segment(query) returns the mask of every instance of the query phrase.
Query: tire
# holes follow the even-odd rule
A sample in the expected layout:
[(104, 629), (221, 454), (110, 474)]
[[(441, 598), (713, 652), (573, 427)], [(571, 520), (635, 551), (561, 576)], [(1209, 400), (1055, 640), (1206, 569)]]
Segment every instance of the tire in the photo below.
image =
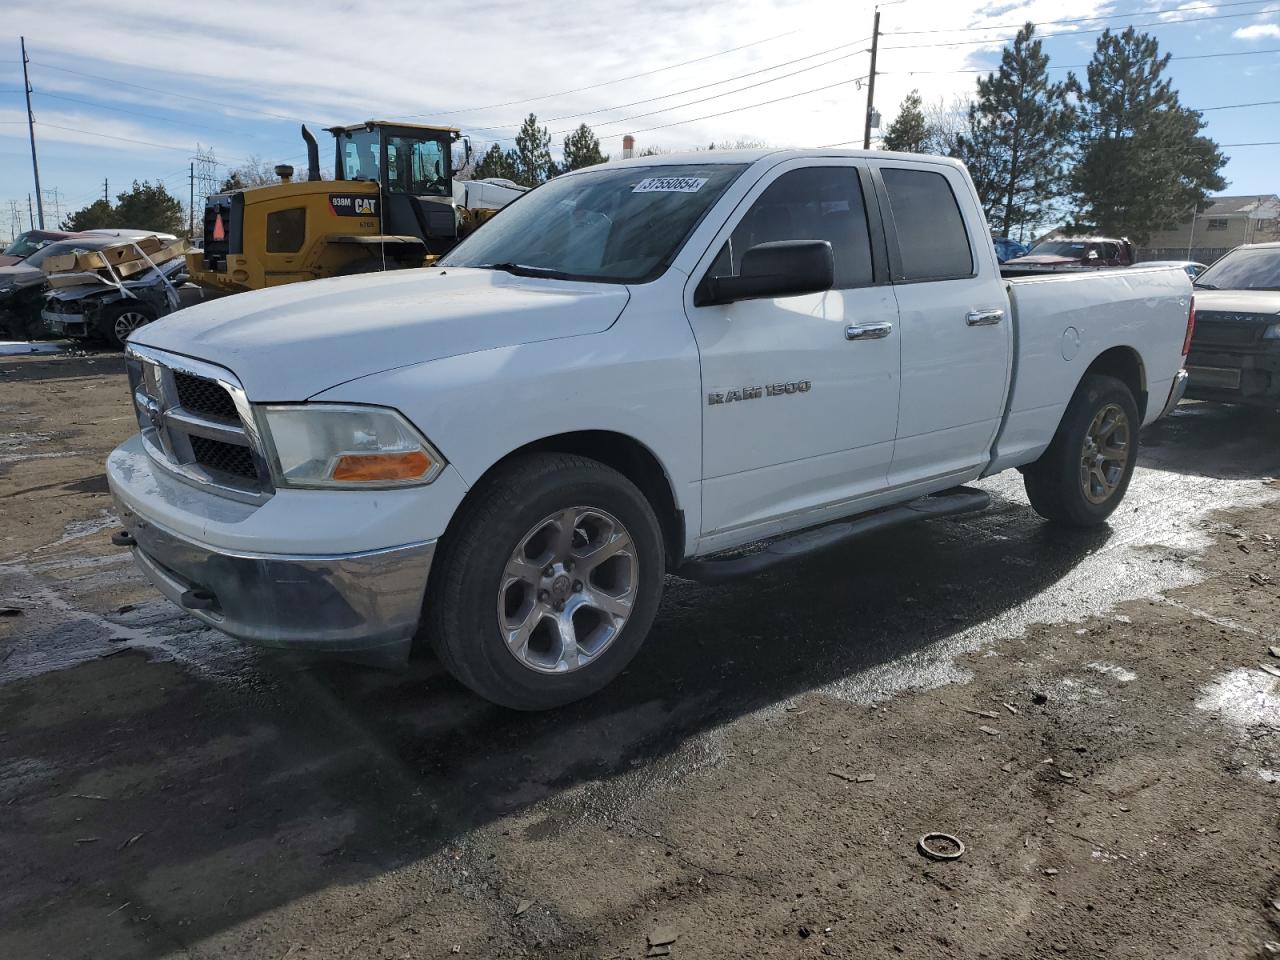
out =
[[(662, 593), (664, 554), (661, 528), (652, 508), (638, 488), (620, 473), (594, 460), (568, 454), (535, 454), (513, 461), (474, 492), (450, 526), (437, 555), (425, 601), (427, 636), (443, 664), (463, 684), (492, 703), (518, 710), (545, 710), (588, 697), (613, 680), (634, 657), (653, 623)], [(571, 626), (573, 643), (565, 643), (563, 623)], [(608, 559), (594, 553), (607, 543)]]
[(156, 314), (154, 308), (131, 299), (110, 304), (102, 308), (95, 323), (95, 329), (98, 337), (114, 349), (124, 349), (127, 337), (134, 330), (155, 320)]
[(1085, 377), (1070, 402), (1050, 446), (1039, 459), (1024, 470), (1024, 485), (1033, 509), (1047, 520), (1076, 527), (1092, 527), (1102, 524), (1122, 501), (1130, 482), (1138, 454), (1141, 419), (1134, 396), (1127, 385), (1114, 377), (1092, 374)]

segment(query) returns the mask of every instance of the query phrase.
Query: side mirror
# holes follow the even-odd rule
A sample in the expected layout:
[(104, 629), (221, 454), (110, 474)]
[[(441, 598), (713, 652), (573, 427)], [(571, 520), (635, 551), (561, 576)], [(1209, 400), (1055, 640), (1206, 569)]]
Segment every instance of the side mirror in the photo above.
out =
[(830, 290), (834, 282), (834, 259), (831, 244), (827, 241), (790, 240), (763, 243), (749, 248), (742, 257), (740, 276), (707, 277), (699, 284), (694, 297), (695, 306), (725, 304), (742, 300), (802, 295)]

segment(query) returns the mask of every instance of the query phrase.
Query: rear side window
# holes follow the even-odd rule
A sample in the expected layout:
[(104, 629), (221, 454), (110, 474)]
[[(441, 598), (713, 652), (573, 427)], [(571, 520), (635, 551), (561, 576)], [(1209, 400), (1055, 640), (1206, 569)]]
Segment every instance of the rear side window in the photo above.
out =
[(823, 240), (831, 243), (835, 267), (834, 289), (842, 289), (870, 285), (873, 278), (869, 231), (859, 178), (854, 167), (824, 166), (788, 171), (773, 182), (750, 207), (718, 255), (709, 272), (714, 278), (739, 275), (743, 255), (750, 247), (767, 242), (791, 240)]
[(297, 253), (303, 245), (305, 237), (305, 208), (294, 208), (268, 214), (266, 225), (266, 251), (270, 253)]
[(883, 168), (881, 174), (888, 194), (900, 251), (904, 280), (941, 280), (972, 276), (973, 262), (969, 241), (958, 204), (947, 179), (941, 173), (897, 168)]

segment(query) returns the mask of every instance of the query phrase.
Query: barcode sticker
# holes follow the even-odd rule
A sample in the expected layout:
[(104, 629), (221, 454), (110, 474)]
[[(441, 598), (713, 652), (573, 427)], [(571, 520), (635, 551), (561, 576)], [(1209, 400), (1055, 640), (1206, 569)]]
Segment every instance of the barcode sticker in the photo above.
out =
[(696, 193), (708, 182), (708, 178), (683, 177), (675, 178), (649, 178), (641, 181), (633, 189), (633, 193), (660, 192), (671, 192)]

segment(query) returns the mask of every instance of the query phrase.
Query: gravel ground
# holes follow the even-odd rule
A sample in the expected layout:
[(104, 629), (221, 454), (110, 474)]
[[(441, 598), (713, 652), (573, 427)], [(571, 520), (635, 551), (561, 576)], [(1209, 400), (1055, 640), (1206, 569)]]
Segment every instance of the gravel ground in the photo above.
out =
[[(1191, 403), (1145, 434), (1141, 469), (1109, 529), (1085, 534), (1056, 531), (1031, 514), (1015, 474), (983, 482), (996, 499), (989, 513), (902, 529), (740, 584), (711, 588), (672, 579), (654, 633), (631, 668), (600, 697), (545, 715), (510, 714), (473, 699), (424, 655), (402, 672), (261, 653), (209, 632), (161, 599), (107, 539), (113, 523), (101, 462), (134, 427), (119, 356), (0, 357), (0, 610), (0, 679), (0, 957), (238, 957), (730, 958), (747, 957), (1261, 957), (1280, 936), (1280, 655), (1280, 522), (1280, 416)], [(958, 860), (930, 861), (917, 850), (919, 836), (937, 830), (964, 842)]]

